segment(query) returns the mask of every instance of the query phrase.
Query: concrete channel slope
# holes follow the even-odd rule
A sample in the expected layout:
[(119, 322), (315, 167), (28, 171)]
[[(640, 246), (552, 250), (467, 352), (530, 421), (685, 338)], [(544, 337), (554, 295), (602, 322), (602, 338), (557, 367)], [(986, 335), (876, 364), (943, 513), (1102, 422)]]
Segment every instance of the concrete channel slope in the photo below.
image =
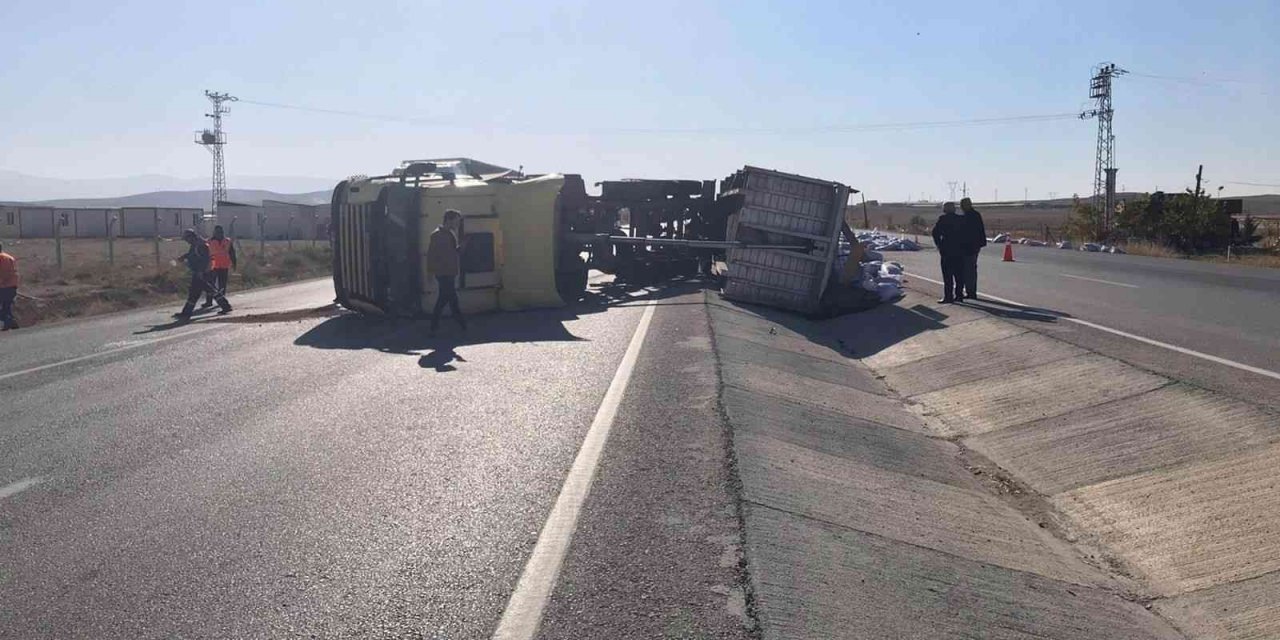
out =
[[(992, 489), (990, 465), (954, 434), (985, 431), (991, 416), (974, 411), (954, 423), (929, 416), (893, 390), (869, 363), (898, 368), (974, 342), (981, 334), (1013, 339), (1024, 331), (994, 321), (958, 329), (973, 334), (964, 340), (951, 338), (941, 312), (916, 314), (891, 306), (889, 314), (863, 313), (843, 344), (825, 327), (786, 314), (730, 303), (710, 294), (708, 304), (721, 371), (723, 407), (733, 431), (733, 451), (743, 499), (744, 537), (754, 608), (765, 638), (955, 638), (1160, 639), (1185, 637), (1168, 620), (1150, 611), (1130, 580), (1119, 579), (1055, 533), (1057, 523)], [(1106, 361), (1062, 346), (1025, 350), (1035, 358), (1081, 358), (1078, 377), (1116, 373)], [(1133, 395), (1163, 387), (1161, 381), (1137, 372), (1114, 392)], [(951, 384), (918, 387), (920, 394), (941, 393), (967, 384), (962, 372), (937, 369)], [(1003, 395), (988, 389), (979, 405), (992, 413), (1027, 391)], [(1112, 509), (1128, 494), (1106, 494)], [(1055, 404), (1055, 411), (1071, 411), (1081, 402)], [(1089, 502), (1087, 498), (1070, 498), (1071, 505)], [(1059, 382), (1038, 378), (1032, 386)], [(957, 399), (937, 396), (940, 406)]]
[(820, 324), (710, 298), (710, 313), (722, 369), (724, 409), (734, 431), (734, 449), (743, 490), (746, 546), (757, 614), (767, 638), (1280, 638), (1280, 433), (1280, 416), (1270, 409), (1174, 380), (996, 317), (1010, 312), (970, 305), (940, 305), (912, 292), (902, 302)]
[[(940, 328), (906, 338), (864, 359), (889, 385), (942, 424), (941, 432), (989, 459), (1046, 501), (1066, 537), (1097, 553), (1102, 562), (1133, 582), (1151, 607), (1192, 638), (1280, 638), (1280, 466), (1280, 415), (1267, 408), (1170, 379), (1025, 329), (1010, 337), (1008, 326), (996, 331), (986, 309), (961, 306), (938, 309), (913, 296), (906, 306), (939, 319)], [(944, 335), (964, 331), (971, 339), (960, 344)]]

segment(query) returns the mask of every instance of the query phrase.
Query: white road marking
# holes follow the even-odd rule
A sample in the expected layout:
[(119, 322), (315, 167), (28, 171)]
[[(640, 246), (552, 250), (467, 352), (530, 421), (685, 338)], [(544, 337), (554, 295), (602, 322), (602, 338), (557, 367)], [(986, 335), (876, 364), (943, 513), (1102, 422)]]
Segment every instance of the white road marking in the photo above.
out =
[(1141, 288), (1136, 285), (1086, 277), (1064, 273), (1058, 274), (1064, 277), (1088, 281), (1106, 284), (1115, 286), (1131, 288)]
[(44, 478), (37, 477), (24, 479), (11, 484), (4, 487), (0, 487), (0, 499), (4, 499), (10, 497), (44, 481)]
[[(1159, 341), (1076, 318), (1057, 316), (1053, 316), (1062, 321), (1074, 323), (1180, 353), (1270, 378), (1280, 380), (1280, 373), (1227, 359), (1171, 344)], [(981, 296), (1009, 304), (1025, 307), (1032, 310), (1037, 307), (992, 295), (984, 293)], [(945, 286), (943, 282), (935, 280), (915, 274), (910, 276), (932, 283)]]
[(213, 329), (213, 326), (194, 329), (175, 335), (135, 342), (127, 345), (39, 366), (0, 375), (0, 381), (49, 369), (138, 348), (181, 337), (188, 336)]
[(521, 576), (493, 635), (494, 640), (528, 640), (535, 637), (573, 536), (582, 507), (588, 494), (619, 405), (626, 390), (656, 308), (651, 301), (643, 311), (640, 321), (582, 444)]

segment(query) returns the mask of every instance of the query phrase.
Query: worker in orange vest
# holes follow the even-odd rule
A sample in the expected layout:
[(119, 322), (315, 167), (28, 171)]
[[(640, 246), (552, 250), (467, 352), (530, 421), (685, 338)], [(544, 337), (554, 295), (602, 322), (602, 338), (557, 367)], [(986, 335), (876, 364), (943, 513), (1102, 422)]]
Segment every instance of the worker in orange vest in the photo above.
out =
[[(212, 237), (207, 240), (211, 263), (210, 268), (210, 279), (215, 289), (225, 297), (229, 279), (229, 270), (237, 267), (237, 259), (233, 241), (225, 236), (222, 225), (216, 225)], [(201, 308), (211, 308), (214, 303), (214, 293), (208, 292)]]
[(19, 282), (16, 257), (3, 251), (4, 246), (0, 245), (0, 321), (4, 322), (1, 330), (6, 331), (19, 328), (12, 311), (16, 299)]

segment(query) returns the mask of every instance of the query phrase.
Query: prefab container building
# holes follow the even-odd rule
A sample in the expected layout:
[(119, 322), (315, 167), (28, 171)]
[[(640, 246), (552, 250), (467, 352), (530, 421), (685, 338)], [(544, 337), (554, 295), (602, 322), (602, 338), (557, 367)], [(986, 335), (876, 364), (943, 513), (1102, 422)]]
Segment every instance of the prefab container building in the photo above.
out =
[(54, 234), (54, 209), (50, 207), (19, 207), (18, 212), (20, 238), (51, 238)]
[(186, 228), (200, 228), (203, 210), (192, 208), (125, 207), (120, 210), (119, 237), (179, 237)]
[(20, 237), (18, 208), (13, 206), (0, 206), (0, 238), (13, 238), (15, 239)]
[(66, 228), (63, 229), (63, 237), (72, 235), (76, 237), (97, 238), (105, 238), (108, 233), (111, 217), (117, 214), (117, 209), (91, 208), (89, 209), (77, 209), (65, 210), (71, 212), (73, 234), (68, 234)]
[[(263, 200), (263, 208), (265, 227), (264, 232), (268, 239), (309, 239), (317, 238), (317, 225), (319, 213), (315, 206), (287, 202)], [(323, 211), (324, 215), (329, 216), (329, 207), (325, 206)]]
[(223, 227), (227, 236), (236, 239), (258, 239), (259, 218), (264, 209), (260, 206), (223, 201), (218, 206), (216, 224)]

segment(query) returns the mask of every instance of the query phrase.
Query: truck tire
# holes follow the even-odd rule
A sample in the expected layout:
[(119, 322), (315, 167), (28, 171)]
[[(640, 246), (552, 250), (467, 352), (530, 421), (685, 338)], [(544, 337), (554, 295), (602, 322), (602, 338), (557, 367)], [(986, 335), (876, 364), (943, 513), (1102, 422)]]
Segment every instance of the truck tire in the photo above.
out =
[(580, 257), (574, 256), (562, 262), (556, 273), (556, 288), (561, 298), (567, 305), (581, 300), (587, 288), (588, 280), (588, 270), (584, 261)]

